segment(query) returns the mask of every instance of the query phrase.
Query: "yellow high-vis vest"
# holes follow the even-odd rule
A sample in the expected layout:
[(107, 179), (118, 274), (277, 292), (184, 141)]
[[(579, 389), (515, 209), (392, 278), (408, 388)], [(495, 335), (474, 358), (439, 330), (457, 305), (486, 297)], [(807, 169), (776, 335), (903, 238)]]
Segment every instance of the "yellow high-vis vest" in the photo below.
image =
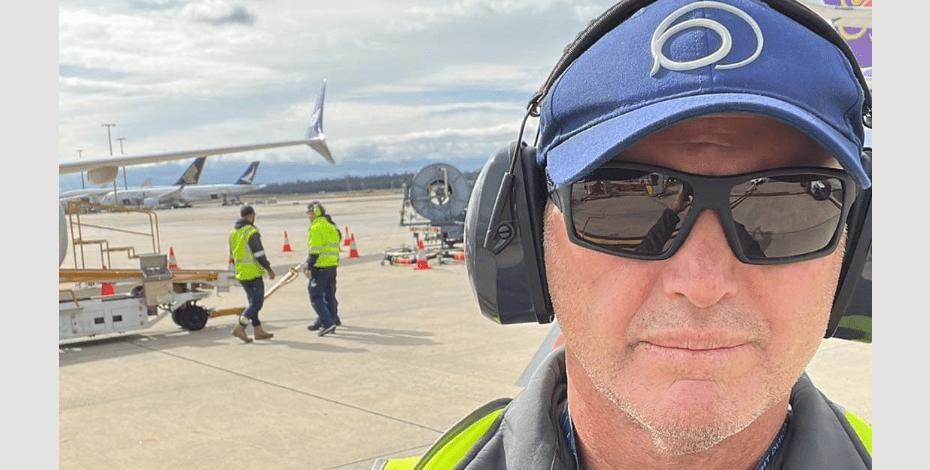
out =
[(338, 266), (339, 256), (339, 242), (341, 238), (339, 230), (327, 221), (325, 217), (321, 216), (317, 216), (313, 221), (308, 232), (308, 243), (310, 255), (318, 255), (315, 266), (312, 267), (323, 268)]
[(230, 255), (233, 260), (235, 265), (236, 279), (243, 281), (255, 279), (263, 276), (265, 271), (257, 261), (256, 256), (251, 250), (248, 244), (251, 237), (259, 233), (258, 229), (250, 223), (232, 231), (229, 238)]

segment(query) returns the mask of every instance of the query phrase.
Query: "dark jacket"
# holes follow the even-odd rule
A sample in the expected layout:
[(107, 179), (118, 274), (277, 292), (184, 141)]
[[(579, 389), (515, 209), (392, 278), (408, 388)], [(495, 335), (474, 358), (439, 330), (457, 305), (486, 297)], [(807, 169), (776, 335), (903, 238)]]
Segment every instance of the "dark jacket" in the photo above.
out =
[[(257, 262), (266, 270), (272, 270), (270, 263), (267, 258), (260, 238), (260, 232), (252, 236), (249, 240), (248, 244), (251, 251), (255, 257)], [(244, 218), (239, 218), (234, 225), (234, 229), (238, 230), (239, 229), (246, 225), (250, 225), (250, 222)]]

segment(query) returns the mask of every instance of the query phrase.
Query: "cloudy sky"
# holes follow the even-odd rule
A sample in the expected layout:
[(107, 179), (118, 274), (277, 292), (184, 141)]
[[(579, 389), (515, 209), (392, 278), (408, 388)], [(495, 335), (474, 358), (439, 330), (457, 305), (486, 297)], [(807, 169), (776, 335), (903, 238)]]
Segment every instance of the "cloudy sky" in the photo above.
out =
[[(116, 124), (110, 130), (114, 153), (138, 154), (302, 138), (323, 80), (327, 80), (324, 131), (338, 165), (328, 168), (331, 177), (340, 177), (369, 165), (387, 169), (439, 161), (483, 158), (515, 139), (526, 102), (543, 81), (564, 48), (588, 22), (614, 3), (610, 0), (428, 0), (335, 2), (331, 1), (237, 0), (60, 0), (59, 4), (59, 162), (88, 158), (109, 156), (106, 122)], [(316, 170), (327, 171), (322, 158), (303, 146), (211, 158), (238, 163), (259, 159), (267, 162), (306, 161)]]

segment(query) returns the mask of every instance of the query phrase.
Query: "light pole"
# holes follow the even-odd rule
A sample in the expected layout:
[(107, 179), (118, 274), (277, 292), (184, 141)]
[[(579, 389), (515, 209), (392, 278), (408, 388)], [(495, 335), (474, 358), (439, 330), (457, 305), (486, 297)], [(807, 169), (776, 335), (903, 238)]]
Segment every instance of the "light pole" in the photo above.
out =
[[(84, 173), (82, 170), (81, 174), (82, 184), (82, 190), (85, 189), (86, 189), (85, 186)], [(79, 155), (79, 160), (83, 159), (82, 158), (82, 154), (81, 156), (82, 150), (77, 150), (77, 151)]]
[[(110, 132), (110, 128), (116, 126), (116, 124), (110, 124), (102, 124), (102, 127), (107, 127), (108, 136), (109, 152), (110, 156), (114, 155), (113, 154), (112, 147), (112, 141)], [(113, 185), (114, 183), (114, 196), (116, 196), (117, 186), (117, 185), (114, 178)]]
[[(124, 165), (123, 167), (124, 181), (124, 188), (128, 190), (128, 184), (127, 180), (126, 169)], [(123, 141), (126, 139), (121, 137), (116, 139), (120, 142), (120, 147), (121, 155), (124, 155), (123, 148)]]

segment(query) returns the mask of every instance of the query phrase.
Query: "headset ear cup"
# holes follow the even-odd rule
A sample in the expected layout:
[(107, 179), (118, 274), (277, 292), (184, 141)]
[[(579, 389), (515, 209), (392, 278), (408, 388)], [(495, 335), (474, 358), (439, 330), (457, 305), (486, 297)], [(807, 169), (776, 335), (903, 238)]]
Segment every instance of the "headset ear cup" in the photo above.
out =
[[(490, 157), (477, 178), (470, 197), (465, 222), (466, 265), (473, 290), (477, 298), (481, 313), (493, 321), (503, 324), (530, 322), (549, 323), (553, 316), (546, 283), (542, 252), (542, 212), (545, 202), (545, 186), (535, 164), (535, 149), (522, 144), (514, 143)], [(508, 172), (513, 162), (513, 173)]]
[[(847, 225), (847, 249), (829, 323), (825, 336), (871, 343), (872, 293), (871, 250), (872, 227), (871, 218), (871, 187), (861, 193), (850, 213)], [(871, 149), (866, 149), (862, 156), (863, 167), (871, 179)]]

